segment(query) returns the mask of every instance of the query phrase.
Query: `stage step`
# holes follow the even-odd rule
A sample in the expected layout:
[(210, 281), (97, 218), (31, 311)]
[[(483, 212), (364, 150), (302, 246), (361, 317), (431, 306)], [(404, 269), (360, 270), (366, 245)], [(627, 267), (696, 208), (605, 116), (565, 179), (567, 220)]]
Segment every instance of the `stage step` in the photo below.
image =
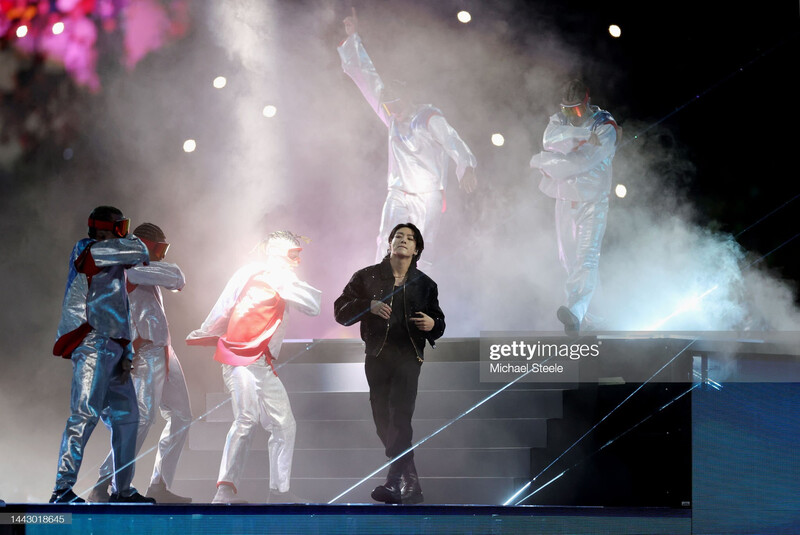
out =
[[(425, 354), (430, 359), (423, 364), (413, 425), (415, 441), (433, 435), (416, 449), (416, 465), (420, 474), (426, 503), (459, 504), (500, 504), (530, 475), (530, 450), (547, 446), (547, 419), (562, 418), (563, 388), (533, 383), (518, 383), (496, 394), (502, 384), (480, 382), (477, 340), (439, 341), (436, 350)], [(325, 504), (388, 462), (374, 429), (364, 371), (362, 343), (355, 341), (334, 340), (284, 344), (279, 374), (289, 394), (297, 424), (297, 436), (292, 478), (292, 492), (310, 502)], [(206, 395), (206, 415), (192, 426), (187, 447), (182, 456), (173, 491), (207, 502), (213, 497), (224, 442), (233, 417), (228, 393), (212, 392)], [(267, 450), (268, 433), (258, 428), (245, 469), (247, 476), (240, 484), (240, 497), (251, 502), (266, 501), (269, 473)], [(370, 490), (385, 481), (386, 467), (337, 500), (338, 503), (371, 503)]]

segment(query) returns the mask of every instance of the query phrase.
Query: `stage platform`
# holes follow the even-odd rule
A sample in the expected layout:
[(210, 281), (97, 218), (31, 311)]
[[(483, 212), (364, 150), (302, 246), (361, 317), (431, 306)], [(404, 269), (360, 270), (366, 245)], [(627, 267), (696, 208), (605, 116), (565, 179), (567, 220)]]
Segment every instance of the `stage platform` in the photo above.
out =
[[(225, 533), (248, 534), (356, 535), (367, 534), (476, 534), (517, 535), (530, 533), (543, 534), (610, 535), (636, 534), (649, 535), (679, 535), (691, 533), (691, 515), (689, 510), (568, 507), (433, 506), (398, 506), (350, 504), (340, 505), (208, 505), (194, 504), (185, 506), (83, 505), (30, 505), (10, 504), (0, 510), (0, 518), (6, 523), (0, 527), (0, 533), (65, 534), (113, 533), (117, 535), (138, 534), (214, 534)], [(32, 523), (25, 525), (9, 525), (9, 519), (26, 514)]]
[[(280, 371), (299, 423), (291, 490), (311, 503), (299, 505), (266, 505), (269, 473), (264, 431), (254, 440), (240, 494), (249, 505), (211, 505), (224, 438), (232, 417), (224, 392), (205, 392), (205, 414), (192, 425), (172, 491), (193, 498), (192, 505), (174, 506), (6, 504), (0, 507), (0, 533), (248, 533), (359, 534), (363, 533), (624, 534), (800, 534), (800, 339), (796, 333), (604, 333), (566, 341), (602, 345), (602, 353), (596, 359), (579, 359), (574, 375), (559, 381), (521, 381), (510, 385), (480, 378), (488, 341), (516, 340), (516, 335), (493, 333), (481, 339), (444, 339), (425, 355), (414, 422), (415, 440), (437, 433), (415, 450), (426, 503), (413, 506), (389, 506), (371, 503), (369, 491), (384, 480), (385, 470), (369, 476), (386, 461), (373, 428), (363, 367), (363, 346), (355, 340), (315, 340), (286, 342)], [(11, 525), (12, 515), (23, 514), (38, 524)], [(557, 341), (564, 337), (543, 335), (542, 340)], [(149, 469), (153, 457), (138, 461)], [(89, 492), (85, 484), (76, 491)]]

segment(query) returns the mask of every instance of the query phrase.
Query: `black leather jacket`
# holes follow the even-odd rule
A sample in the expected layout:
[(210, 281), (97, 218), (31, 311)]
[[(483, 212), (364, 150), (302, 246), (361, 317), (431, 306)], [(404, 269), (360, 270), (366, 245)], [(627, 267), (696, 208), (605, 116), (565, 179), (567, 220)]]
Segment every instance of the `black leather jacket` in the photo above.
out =
[[(360, 321), (361, 337), (366, 345), (366, 355), (377, 356), (382, 350), (388, 334), (389, 321), (369, 312), (371, 300), (381, 300), (393, 307), (404, 306), (406, 322), (418, 359), (422, 360), (426, 339), (433, 347), (436, 339), (443, 335), (445, 328), (444, 315), (438, 303), (438, 289), (436, 283), (422, 272), (412, 266), (407, 273), (405, 292), (393, 295), (394, 279), (389, 260), (385, 259), (380, 263), (357, 271), (343, 290), (342, 295), (334, 302), (334, 313), (336, 321), (343, 325), (348, 326)], [(417, 312), (423, 312), (434, 320), (434, 326), (431, 331), (423, 332), (407, 319)], [(403, 294), (405, 298), (405, 303), (397, 303)]]

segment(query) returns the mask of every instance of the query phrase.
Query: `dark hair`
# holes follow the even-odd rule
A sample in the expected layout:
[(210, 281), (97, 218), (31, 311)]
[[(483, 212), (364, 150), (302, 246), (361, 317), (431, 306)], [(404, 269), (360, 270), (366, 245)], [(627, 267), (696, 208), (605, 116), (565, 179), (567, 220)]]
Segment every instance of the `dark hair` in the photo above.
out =
[[(92, 219), (100, 221), (114, 221), (120, 218), (124, 217), (122, 211), (115, 207), (102, 205), (93, 209), (89, 216), (90, 221)], [(89, 225), (88, 234), (91, 239), (96, 239), (96, 229)]]
[(134, 229), (133, 234), (138, 237), (151, 241), (155, 243), (162, 242), (166, 242), (166, 238), (164, 233), (161, 228), (154, 224), (150, 223), (142, 223)]
[[(396, 232), (401, 228), (407, 228), (411, 229), (414, 235), (414, 238), (417, 251), (412, 260), (412, 265), (416, 266), (424, 248), (424, 241), (421, 232), (418, 227), (412, 223), (409, 222), (397, 224), (391, 231), (388, 238), (388, 242), (390, 245)], [(388, 252), (385, 258), (391, 256)]]
[(583, 102), (589, 95), (589, 88), (581, 79), (572, 79), (562, 86), (561, 95), (561, 102), (564, 104), (575, 104)]

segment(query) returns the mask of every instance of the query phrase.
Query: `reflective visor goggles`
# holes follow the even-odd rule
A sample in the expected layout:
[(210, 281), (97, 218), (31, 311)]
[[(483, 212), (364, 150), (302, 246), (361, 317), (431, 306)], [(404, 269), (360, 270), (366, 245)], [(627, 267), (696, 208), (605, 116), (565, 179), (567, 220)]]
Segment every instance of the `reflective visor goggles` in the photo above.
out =
[(91, 218), (88, 221), (88, 226), (97, 230), (102, 230), (111, 231), (116, 236), (120, 238), (127, 236), (129, 232), (130, 221), (127, 217), (116, 221), (103, 221)]
[(573, 104), (561, 104), (561, 112), (569, 119), (577, 119), (582, 118), (587, 111), (587, 107), (589, 99), (588, 91), (584, 98), (581, 102)]
[(582, 103), (571, 106), (561, 105), (561, 110), (564, 115), (569, 119), (578, 119), (583, 117), (585, 109), (584, 105)]
[(154, 257), (159, 258), (164, 258), (169, 248), (170, 244), (166, 242), (154, 242), (150, 240), (143, 238), (139, 239), (145, 244), (149, 251)]

